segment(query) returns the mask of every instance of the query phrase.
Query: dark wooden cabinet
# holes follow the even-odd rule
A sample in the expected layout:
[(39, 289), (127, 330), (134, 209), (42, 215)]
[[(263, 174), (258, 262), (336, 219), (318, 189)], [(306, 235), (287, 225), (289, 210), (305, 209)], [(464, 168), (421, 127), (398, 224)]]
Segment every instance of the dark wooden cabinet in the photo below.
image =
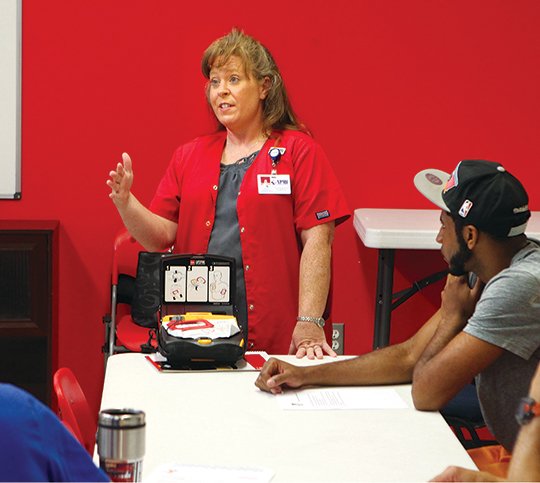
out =
[(8, 382), (27, 390), (47, 405), (51, 404), (52, 374), (56, 365), (57, 283), (58, 221), (38, 221), (0, 220), (0, 382)]

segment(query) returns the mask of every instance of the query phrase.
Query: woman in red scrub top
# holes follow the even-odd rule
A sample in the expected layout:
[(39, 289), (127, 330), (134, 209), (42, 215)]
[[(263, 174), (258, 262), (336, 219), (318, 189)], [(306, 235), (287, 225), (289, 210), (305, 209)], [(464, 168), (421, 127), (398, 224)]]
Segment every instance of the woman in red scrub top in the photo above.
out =
[(109, 175), (110, 196), (130, 234), (149, 251), (159, 251), (173, 246), (176, 253), (209, 253), (235, 257), (237, 266), (237, 303), (239, 321), (246, 330), (247, 350), (263, 350), (273, 354), (294, 353), (297, 357), (320, 358), (325, 354), (336, 355), (329, 344), (330, 324), (326, 324), (331, 273), (331, 248), (335, 226), (351, 216), (341, 190), (324, 152), (297, 119), (290, 105), (280, 73), (269, 51), (256, 40), (235, 28), (229, 34), (213, 42), (203, 54), (202, 71), (207, 80), (206, 97), (219, 125), (215, 133), (199, 137), (179, 147), (175, 152), (148, 209), (132, 194), (133, 164), (127, 152)]

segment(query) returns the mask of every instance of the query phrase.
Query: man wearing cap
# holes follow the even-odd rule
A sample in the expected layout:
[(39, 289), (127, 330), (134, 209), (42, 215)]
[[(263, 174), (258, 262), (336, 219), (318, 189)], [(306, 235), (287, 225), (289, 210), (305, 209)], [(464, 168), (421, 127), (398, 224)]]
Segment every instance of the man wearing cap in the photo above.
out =
[[(540, 246), (527, 238), (524, 233), (530, 214), (527, 194), (521, 183), (498, 163), (481, 160), (461, 161), (451, 175), (432, 169), (417, 173), (414, 183), (421, 193), (441, 208), (441, 226), (437, 238), (450, 272), (442, 296), (441, 308), (410, 340), (349, 360), (301, 369), (273, 358), (265, 364), (256, 382), (258, 388), (275, 393), (281, 392), (283, 387), (299, 387), (305, 385), (361, 385), (412, 382), (412, 393), (415, 406), (422, 410), (439, 410), (476, 376), (479, 399), (487, 425), (506, 450), (512, 450), (519, 429), (513, 415), (521, 397), (525, 394), (540, 359)], [(468, 286), (468, 272), (474, 272), (479, 280), (472, 289)], [(486, 461), (482, 469), (500, 472)]]

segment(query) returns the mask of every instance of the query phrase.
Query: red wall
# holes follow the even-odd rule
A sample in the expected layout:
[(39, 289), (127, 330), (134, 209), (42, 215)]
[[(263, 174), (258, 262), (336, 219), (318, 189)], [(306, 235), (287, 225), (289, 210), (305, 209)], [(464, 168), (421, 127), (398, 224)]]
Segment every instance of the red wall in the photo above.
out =
[[(23, 0), (23, 200), (0, 202), (0, 216), (5, 219), (60, 219), (59, 364), (74, 368), (94, 408), (98, 409), (103, 370), (100, 348), (103, 336), (101, 317), (109, 308), (111, 242), (121, 223), (107, 194), (106, 176), (125, 150), (132, 155), (136, 177), (134, 190), (143, 202), (148, 202), (175, 146), (213, 127), (204, 100), (199, 61), (206, 44), (236, 25), (262, 40), (271, 50), (281, 68), (295, 108), (325, 148), (342, 183), (351, 208), (374, 207), (431, 208), (415, 190), (411, 178), (420, 169), (431, 166), (451, 170), (460, 159), (479, 157), (500, 161), (523, 180), (530, 193), (532, 209), (540, 210), (538, 181), (540, 149), (540, 67), (540, 3), (536, 0), (347, 0), (275, 0), (268, 5), (250, 0), (190, 2), (171, 0)], [(335, 245), (335, 320), (346, 322), (346, 353), (363, 353), (371, 348), (376, 252), (361, 246), (350, 221), (338, 230)], [(399, 340), (413, 331), (437, 303), (440, 284), (401, 306), (394, 315), (392, 340)], [(443, 266), (438, 253), (400, 252), (397, 256), (396, 289)]]

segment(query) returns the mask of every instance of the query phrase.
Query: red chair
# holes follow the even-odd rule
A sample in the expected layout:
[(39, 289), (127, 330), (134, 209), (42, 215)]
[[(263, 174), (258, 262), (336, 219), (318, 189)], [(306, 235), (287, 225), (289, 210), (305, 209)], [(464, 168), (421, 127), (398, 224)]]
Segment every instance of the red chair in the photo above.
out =
[(92, 415), (88, 402), (74, 374), (69, 368), (64, 367), (57, 370), (53, 377), (53, 386), (57, 397), (59, 418), (68, 429), (88, 452), (92, 456), (94, 452), (97, 425), (96, 420)]

